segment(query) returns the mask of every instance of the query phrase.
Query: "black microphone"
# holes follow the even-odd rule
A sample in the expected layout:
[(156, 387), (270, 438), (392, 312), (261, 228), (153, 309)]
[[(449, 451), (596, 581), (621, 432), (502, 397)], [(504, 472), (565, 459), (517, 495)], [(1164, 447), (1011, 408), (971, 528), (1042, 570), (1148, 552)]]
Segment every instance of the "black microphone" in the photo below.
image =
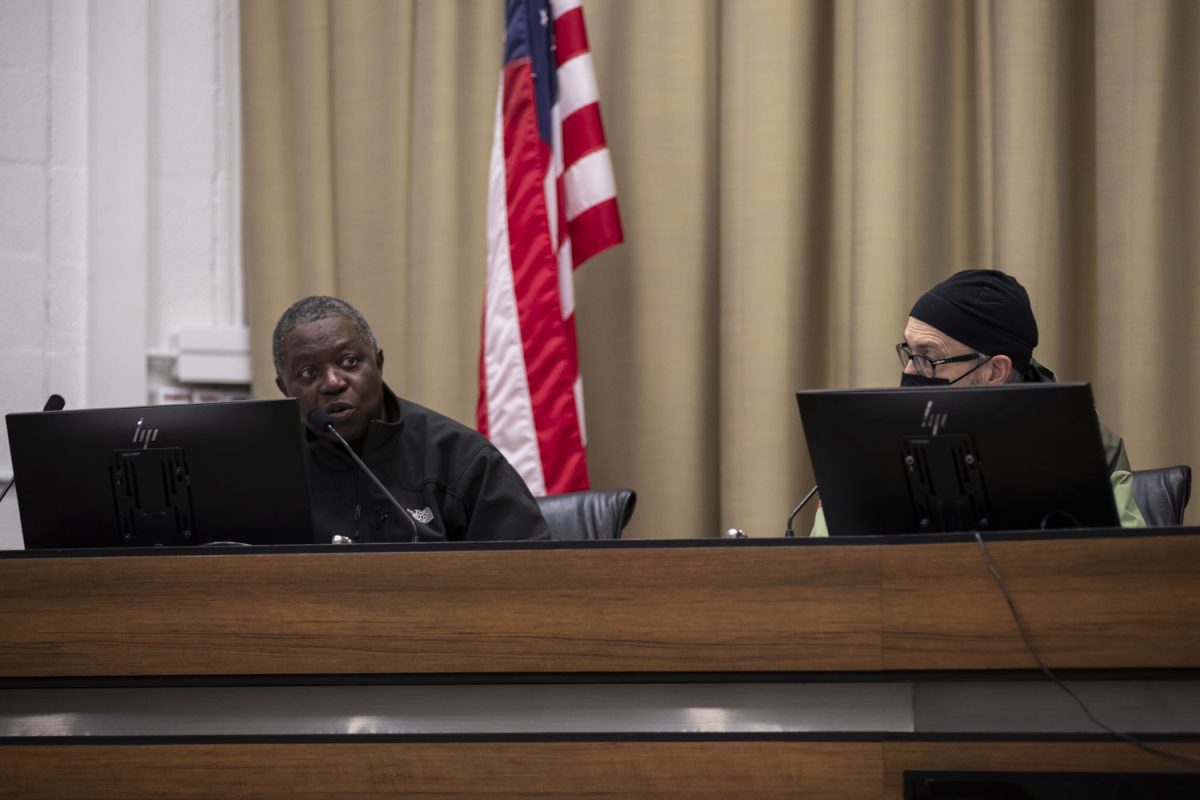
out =
[(327, 412), (319, 408), (314, 408), (308, 415), (308, 422), (316, 430), (333, 434), (360, 469), (365, 473), (384, 496), (394, 505), (396, 509), (411, 525), (413, 532), (413, 542), (419, 541), (417, 522), (383, 485), (368, 466), (362, 460), (348, 443), (336, 430)]
[(793, 528), (793, 522), (794, 518), (799, 512), (811, 499), (817, 492), (819, 487), (815, 485), (791, 512), (788, 517), (784, 536), (790, 538), (795, 536)]
[[(55, 394), (51, 394), (44, 405), (43, 412), (61, 411), (65, 406), (65, 400), (61, 395)], [(6, 484), (0, 494), (0, 501), (2, 501), (15, 482), (15, 474)]]

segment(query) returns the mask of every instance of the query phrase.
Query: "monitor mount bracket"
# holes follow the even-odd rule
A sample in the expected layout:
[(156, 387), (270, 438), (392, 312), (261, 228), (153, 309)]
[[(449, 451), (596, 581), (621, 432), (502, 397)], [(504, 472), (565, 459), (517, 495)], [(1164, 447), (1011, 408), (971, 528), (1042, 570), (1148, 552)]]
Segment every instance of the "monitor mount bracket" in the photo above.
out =
[(901, 461), (916, 522), (920, 532), (943, 532), (988, 530), (990, 526), (990, 505), (981, 462), (971, 435), (941, 434), (929, 436), (906, 436), (901, 441)]

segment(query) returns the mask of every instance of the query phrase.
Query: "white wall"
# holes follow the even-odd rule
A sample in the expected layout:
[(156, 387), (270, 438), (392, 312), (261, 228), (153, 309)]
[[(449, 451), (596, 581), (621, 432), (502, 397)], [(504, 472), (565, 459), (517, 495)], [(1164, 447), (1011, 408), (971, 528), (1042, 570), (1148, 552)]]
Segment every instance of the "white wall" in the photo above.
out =
[[(240, 165), (237, 0), (0, 0), (0, 414), (40, 409), (49, 393), (63, 394), (69, 408), (145, 404), (151, 388), (167, 383), (172, 335), (179, 328), (224, 328), (243, 324), (240, 223)], [(0, 505), (0, 548), (21, 547), (15, 488)], [(0, 430), (0, 482), (11, 477), (7, 430)]]

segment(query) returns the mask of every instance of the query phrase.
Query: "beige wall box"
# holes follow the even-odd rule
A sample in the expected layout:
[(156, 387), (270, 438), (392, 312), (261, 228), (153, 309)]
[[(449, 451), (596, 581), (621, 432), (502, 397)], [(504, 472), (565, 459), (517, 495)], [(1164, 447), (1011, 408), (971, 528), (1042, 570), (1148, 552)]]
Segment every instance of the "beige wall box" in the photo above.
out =
[(175, 373), (176, 380), (186, 383), (227, 384), (249, 384), (251, 379), (251, 369), (248, 327), (233, 327), (217, 329), (183, 329), (176, 334), (175, 341), (177, 353)]

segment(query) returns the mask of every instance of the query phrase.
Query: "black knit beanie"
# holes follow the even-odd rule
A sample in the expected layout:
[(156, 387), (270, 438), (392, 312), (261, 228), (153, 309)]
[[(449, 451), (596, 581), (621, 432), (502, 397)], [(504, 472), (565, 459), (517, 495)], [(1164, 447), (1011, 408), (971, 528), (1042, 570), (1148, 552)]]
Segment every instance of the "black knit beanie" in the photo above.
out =
[(1006, 355), (1012, 359), (1015, 370), (1022, 374), (1027, 373), (1032, 353), (1038, 342), (1038, 330), (1027, 292), (1017, 280), (1003, 272), (995, 270), (974, 269), (959, 272), (929, 290), (913, 305), (910, 315), (981, 353), (988, 355)]

